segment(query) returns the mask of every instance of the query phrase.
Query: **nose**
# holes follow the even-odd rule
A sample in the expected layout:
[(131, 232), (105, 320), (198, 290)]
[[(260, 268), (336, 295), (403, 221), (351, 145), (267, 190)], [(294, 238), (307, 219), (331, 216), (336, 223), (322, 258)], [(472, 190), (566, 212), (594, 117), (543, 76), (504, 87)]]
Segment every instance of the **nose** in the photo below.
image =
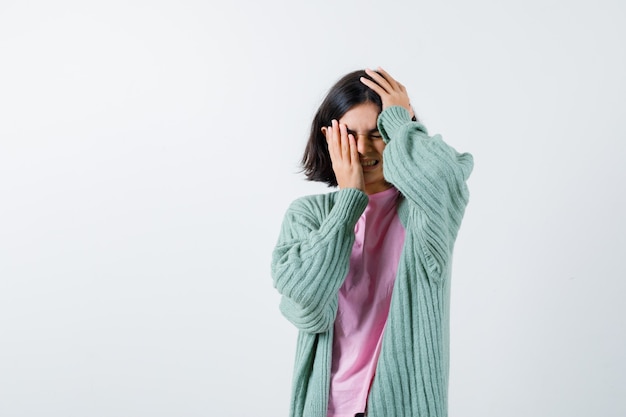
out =
[(359, 154), (363, 155), (367, 154), (370, 150), (372, 145), (370, 137), (368, 134), (355, 134), (355, 138), (357, 143), (357, 150)]

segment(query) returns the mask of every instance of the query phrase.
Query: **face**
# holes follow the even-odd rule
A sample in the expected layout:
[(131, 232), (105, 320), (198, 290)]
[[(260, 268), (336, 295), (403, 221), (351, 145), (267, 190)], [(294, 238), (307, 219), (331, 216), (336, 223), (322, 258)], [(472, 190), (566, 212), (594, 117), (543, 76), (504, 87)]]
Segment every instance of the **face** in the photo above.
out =
[(383, 152), (385, 144), (377, 128), (377, 120), (379, 113), (379, 109), (374, 103), (366, 102), (353, 107), (341, 117), (338, 121), (347, 126), (348, 132), (353, 134), (357, 142), (357, 147), (364, 176), (365, 190), (366, 194), (372, 194), (383, 191), (390, 188), (392, 185), (385, 181), (383, 174)]

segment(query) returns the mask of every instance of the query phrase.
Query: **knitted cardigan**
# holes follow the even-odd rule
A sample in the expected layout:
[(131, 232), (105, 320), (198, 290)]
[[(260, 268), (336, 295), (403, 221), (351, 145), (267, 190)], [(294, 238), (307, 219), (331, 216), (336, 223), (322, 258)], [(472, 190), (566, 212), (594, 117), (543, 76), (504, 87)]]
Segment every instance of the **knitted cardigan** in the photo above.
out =
[[(378, 127), (386, 144), (383, 154), (384, 178), (399, 190), (402, 196), (398, 206), (399, 217), (407, 233), (398, 268), (380, 355), (368, 399), (367, 417), (447, 417), (447, 403), (449, 352), (449, 291), (453, 247), (469, 197), (466, 181), (473, 169), (473, 157), (467, 153), (459, 153), (442, 141), (439, 135), (429, 137), (422, 123), (412, 121), (407, 110), (397, 105), (384, 110), (378, 117)], [(327, 417), (333, 332), (338, 303), (337, 294), (348, 272), (350, 255), (354, 240), (354, 226), (367, 206), (368, 196), (360, 190), (348, 188), (325, 194), (305, 197), (295, 200), (286, 212), (276, 247), (273, 252), (271, 269), (274, 285), (281, 295), (280, 309), (284, 316), (299, 329), (297, 342), (290, 411), (290, 417)]]

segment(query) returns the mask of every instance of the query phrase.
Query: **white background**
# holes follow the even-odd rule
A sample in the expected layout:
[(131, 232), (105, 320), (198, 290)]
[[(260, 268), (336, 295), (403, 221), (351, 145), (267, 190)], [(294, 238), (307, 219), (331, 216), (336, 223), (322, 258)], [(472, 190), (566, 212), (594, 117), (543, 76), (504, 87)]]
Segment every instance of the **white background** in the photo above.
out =
[(626, 6), (621, 0), (417, 1), (153, 1), (0, 1), (0, 416), (268, 416), (287, 416), (296, 331), (281, 315), (269, 272), (270, 259), (284, 211), (295, 197), (331, 190), (305, 181), (298, 170), (311, 119), (326, 91), (341, 75), (358, 68), (382, 66), (406, 85), (421, 121), (458, 150), (474, 153), (475, 169), (469, 183), (472, 198), (457, 242), (452, 287), (450, 413), (451, 417), (626, 416), (625, 235)]

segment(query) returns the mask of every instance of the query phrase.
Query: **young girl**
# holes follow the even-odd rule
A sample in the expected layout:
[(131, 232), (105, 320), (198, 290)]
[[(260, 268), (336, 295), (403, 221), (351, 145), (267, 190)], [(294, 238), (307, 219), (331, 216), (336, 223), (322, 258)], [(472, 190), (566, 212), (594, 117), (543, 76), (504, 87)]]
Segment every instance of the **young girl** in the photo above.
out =
[(405, 87), (380, 69), (350, 72), (332, 87), (315, 116), (303, 160), (304, 171), (308, 179), (339, 187), (339, 191), (296, 199), (287, 210), (272, 259), (272, 275), (275, 286), (282, 296), (279, 310), (299, 329), (290, 410), (290, 417), (353, 417), (365, 414), (370, 417), (447, 417), (449, 290), (453, 247), (468, 200), (466, 181), (473, 167), (472, 155), (458, 153), (437, 135), (430, 137), (423, 125), (416, 120)]

